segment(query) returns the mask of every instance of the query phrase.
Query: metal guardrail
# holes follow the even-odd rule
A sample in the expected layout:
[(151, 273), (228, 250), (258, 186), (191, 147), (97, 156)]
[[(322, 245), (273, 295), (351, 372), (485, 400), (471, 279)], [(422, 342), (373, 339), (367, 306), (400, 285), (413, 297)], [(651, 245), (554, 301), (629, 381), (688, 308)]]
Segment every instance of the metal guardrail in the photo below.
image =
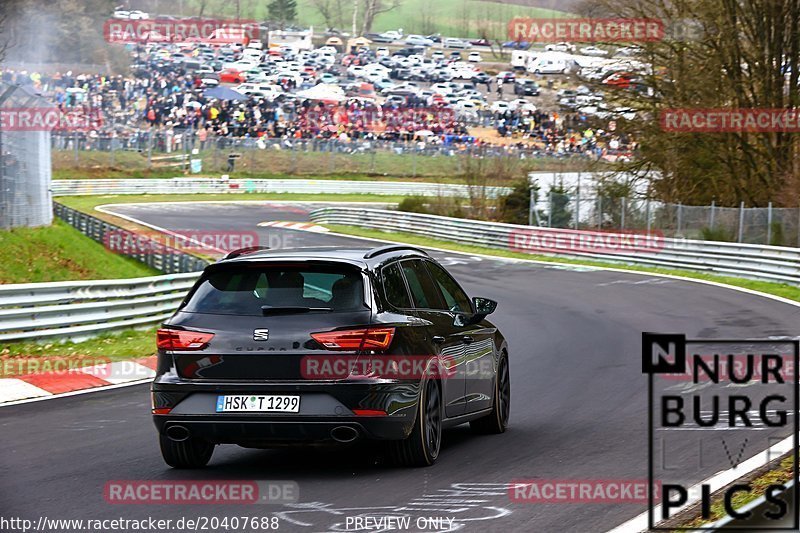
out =
[[(160, 322), (171, 315), (209, 262), (173, 248), (163, 246), (146, 251), (123, 251), (124, 255), (140, 261), (169, 275), (133, 279), (78, 281), (0, 285), (0, 341), (21, 341), (57, 338), (79, 340), (107, 331), (132, 328)], [(87, 214), (54, 202), (55, 215), (97, 242), (104, 243), (112, 232), (133, 233)]]
[(135, 279), (76, 281), (6, 285), (0, 286), (0, 341), (21, 341), (53, 338), (80, 340), (101, 333), (117, 329), (127, 329), (159, 322), (170, 316), (199, 276), (199, 271), (181, 274), (140, 278)]
[[(53, 196), (132, 194), (256, 193), (295, 193), (340, 194), (411, 195), (430, 196), (454, 196), (469, 197), (471, 188), (467, 185), (388, 181), (365, 181), (290, 179), (235, 179), (227, 180), (215, 178), (173, 178), (171, 179), (131, 179), (53, 180), (51, 188)], [(486, 187), (485, 194), (482, 187), (474, 186), (471, 191), (475, 194), (492, 198), (508, 194), (512, 189), (504, 187)]]
[[(151, 247), (137, 246), (127, 249), (121, 249), (115, 252), (143, 263), (166, 274), (192, 272), (201, 271), (209, 262), (176, 249), (160, 245)], [(85, 235), (102, 244), (108, 245), (110, 239), (118, 239), (128, 236), (133, 237), (135, 233), (82, 212), (63, 205), (53, 201), (54, 215), (64, 221)]]
[(588, 249), (566, 248), (554, 253), (526, 248), (525, 239), (534, 234), (539, 241), (570, 243), (583, 236), (617, 236), (622, 239), (628, 235), (525, 226), (367, 208), (327, 207), (309, 213), (313, 222), (358, 226), (387, 231), (400, 231), (465, 244), (563, 257), (598, 260), (646, 266), (671, 268), (712, 273), (767, 281), (800, 284), (800, 249), (771, 246), (677, 239), (659, 238), (652, 242), (657, 244), (641, 250), (622, 250), (604, 253)]
[[(153, 266), (177, 274), (129, 280), (42, 283), (0, 286), (0, 341), (88, 337), (99, 332), (156, 323), (170, 316), (207, 262), (179, 251), (162, 254), (151, 253), (131, 256)], [(660, 239), (661, 248), (648, 251), (609, 253), (573, 250), (551, 255), (707, 272), (768, 281), (800, 284), (800, 249), (755, 245), (673, 239)], [(360, 226), (381, 230), (406, 232), (461, 243), (504, 249), (517, 249), (516, 235), (529, 235), (532, 231), (540, 237), (560, 238), (567, 241), (583, 234), (597, 233), (506, 224), (369, 208), (327, 207), (311, 212), (310, 217), (314, 222)], [(95, 240), (102, 242), (107, 232), (121, 228), (56, 203), (56, 215)]]

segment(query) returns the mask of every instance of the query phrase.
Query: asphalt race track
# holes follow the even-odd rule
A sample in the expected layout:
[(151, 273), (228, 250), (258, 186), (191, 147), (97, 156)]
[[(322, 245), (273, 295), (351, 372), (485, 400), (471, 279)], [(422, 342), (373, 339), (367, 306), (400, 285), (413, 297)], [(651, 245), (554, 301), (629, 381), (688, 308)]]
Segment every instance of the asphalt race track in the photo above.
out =
[[(170, 470), (161, 460), (151, 419), (147, 385), (1, 408), (0, 501), (6, 516), (64, 518), (172, 518), (206, 516), (280, 516), (283, 531), (345, 531), (346, 516), (396, 514), (417, 517), (452, 517), (460, 531), (591, 532), (609, 530), (646, 510), (642, 504), (531, 504), (510, 502), (506, 484), (519, 479), (645, 479), (647, 458), (646, 378), (641, 372), (641, 331), (684, 333), (691, 338), (761, 338), (797, 335), (799, 307), (719, 287), (650, 276), (589, 270), (577, 267), (545, 266), (434, 252), (472, 295), (498, 299), (500, 307), (491, 318), (509, 340), (512, 388), (511, 426), (505, 435), (474, 437), (466, 426), (446, 431), (439, 463), (428, 469), (400, 469), (385, 465), (379, 455), (360, 448), (346, 450), (300, 449), (271, 451), (247, 450), (232, 446), (218, 447), (208, 469), (193, 472)], [(294, 506), (242, 505), (110, 505), (104, 501), (103, 486), (110, 480), (173, 480), (178, 479), (295, 480), (299, 485), (301, 503)], [(261, 204), (194, 204), (115, 207), (114, 211), (169, 229), (257, 230), (265, 240), (280, 238), (289, 246), (366, 244), (356, 239), (256, 226), (268, 220), (304, 220), (309, 205), (294, 206)], [(717, 461), (703, 466), (686, 465), (687, 476), (696, 482), (730, 466), (721, 452)], [(754, 439), (743, 454), (748, 458), (766, 447), (765, 441)]]

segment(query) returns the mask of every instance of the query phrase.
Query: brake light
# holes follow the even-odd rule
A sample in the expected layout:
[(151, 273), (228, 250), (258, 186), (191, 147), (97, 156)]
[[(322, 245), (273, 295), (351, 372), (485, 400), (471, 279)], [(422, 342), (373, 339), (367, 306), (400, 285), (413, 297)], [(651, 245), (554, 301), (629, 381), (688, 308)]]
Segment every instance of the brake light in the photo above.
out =
[(329, 350), (384, 350), (388, 348), (392, 342), (395, 331), (395, 327), (388, 327), (386, 328), (366, 328), (319, 333), (312, 333), (311, 337)]
[(206, 347), (215, 334), (211, 333), (167, 329), (159, 329), (157, 332), (157, 348), (167, 350), (200, 350)]

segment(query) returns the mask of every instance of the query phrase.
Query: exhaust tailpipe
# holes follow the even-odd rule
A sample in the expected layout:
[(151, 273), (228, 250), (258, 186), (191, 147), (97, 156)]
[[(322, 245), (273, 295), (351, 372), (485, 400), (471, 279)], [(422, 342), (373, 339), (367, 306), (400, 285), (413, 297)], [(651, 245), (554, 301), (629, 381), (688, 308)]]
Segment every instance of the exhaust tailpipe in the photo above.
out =
[(332, 439), (340, 443), (347, 443), (351, 442), (355, 440), (359, 437), (359, 432), (355, 429), (351, 427), (345, 426), (338, 426), (331, 430), (330, 434)]
[(181, 442), (186, 440), (190, 438), (190, 434), (189, 430), (185, 427), (180, 425), (171, 425), (166, 429), (165, 433), (168, 438), (173, 441), (177, 442)]

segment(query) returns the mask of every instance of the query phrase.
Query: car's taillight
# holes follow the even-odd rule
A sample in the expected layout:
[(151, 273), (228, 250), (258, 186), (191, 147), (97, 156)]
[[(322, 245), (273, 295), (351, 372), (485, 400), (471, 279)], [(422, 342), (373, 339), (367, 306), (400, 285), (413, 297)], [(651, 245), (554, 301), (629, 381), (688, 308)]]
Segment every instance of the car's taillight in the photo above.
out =
[(211, 333), (168, 329), (167, 329), (159, 329), (157, 332), (157, 348), (167, 350), (200, 350), (206, 347), (215, 334)]
[(387, 327), (385, 328), (365, 328), (318, 333), (312, 333), (311, 337), (329, 350), (384, 350), (388, 348), (392, 341), (395, 331), (395, 327)]

